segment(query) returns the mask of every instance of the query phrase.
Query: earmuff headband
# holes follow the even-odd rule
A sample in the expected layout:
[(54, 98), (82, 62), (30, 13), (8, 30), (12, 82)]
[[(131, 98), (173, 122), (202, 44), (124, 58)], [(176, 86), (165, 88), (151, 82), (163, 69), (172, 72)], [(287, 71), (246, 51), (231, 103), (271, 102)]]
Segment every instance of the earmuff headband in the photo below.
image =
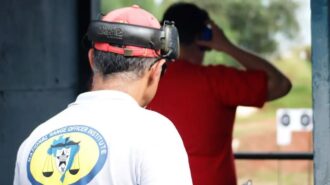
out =
[(157, 50), (161, 49), (161, 41), (158, 39), (161, 37), (162, 31), (159, 29), (155, 29), (147, 27), (133, 25), (122, 23), (111, 22), (99, 21), (92, 21), (88, 30), (87, 37), (96, 42), (104, 42), (115, 45), (120, 46), (135, 46), (155, 49)]
[(155, 50), (160, 50), (160, 57), (172, 60), (172, 59), (176, 59), (179, 55), (179, 39), (177, 30), (173, 22), (165, 21), (163, 26), (161, 29), (157, 29), (148, 27), (133, 25), (122, 23), (113, 22), (97, 21), (92, 21), (88, 29), (87, 35), (90, 41), (97, 42), (108, 43), (111, 45), (120, 47), (129, 46), (134, 46), (144, 48), (149, 48)]

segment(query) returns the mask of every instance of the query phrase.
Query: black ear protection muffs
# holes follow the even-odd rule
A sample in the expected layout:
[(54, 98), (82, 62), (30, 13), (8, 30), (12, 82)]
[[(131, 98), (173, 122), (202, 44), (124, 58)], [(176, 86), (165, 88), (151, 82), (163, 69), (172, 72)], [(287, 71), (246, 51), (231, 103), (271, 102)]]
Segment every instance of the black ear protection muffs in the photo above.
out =
[[(120, 47), (127, 46), (134, 46), (153, 49), (156, 50), (160, 50), (160, 57), (168, 60), (172, 60), (178, 58), (180, 50), (179, 41), (179, 36), (176, 27), (174, 26), (174, 22), (164, 21), (164, 25), (159, 29), (141, 26), (133, 25), (122, 23), (99, 21), (92, 21), (89, 26), (87, 33), (88, 39), (93, 42), (103, 42), (108, 43), (112, 45)], [(126, 56), (130, 56), (127, 52)]]

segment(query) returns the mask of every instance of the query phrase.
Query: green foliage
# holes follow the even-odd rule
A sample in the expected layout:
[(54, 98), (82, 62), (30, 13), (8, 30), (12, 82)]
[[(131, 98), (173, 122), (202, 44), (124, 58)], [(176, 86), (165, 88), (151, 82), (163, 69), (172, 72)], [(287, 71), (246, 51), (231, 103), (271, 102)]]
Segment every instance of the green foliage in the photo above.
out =
[(268, 108), (284, 107), (289, 108), (298, 108), (303, 107), (312, 108), (312, 86), (311, 63), (308, 59), (307, 61), (299, 57), (299, 53), (304, 51), (302, 50), (298, 50), (297, 53), (293, 53), (290, 57), (283, 59), (279, 60), (276, 65), (282, 72), (288, 76), (292, 83), (292, 89), (288, 95), (276, 101), (271, 102), (268, 104)]
[(222, 64), (224, 65), (238, 67), (238, 64), (232, 59), (228, 55), (221, 53), (220, 53), (216, 51), (210, 51), (206, 53), (205, 59), (203, 64), (206, 65), (218, 64)]
[(154, 15), (159, 19), (159, 18), (162, 14), (163, 11), (159, 11), (159, 5), (153, 0), (112, 0), (101, 0), (101, 12), (105, 14), (110, 11), (114, 9), (124, 7), (131, 6), (135, 4), (148, 11)]
[(282, 35), (288, 38), (294, 38), (296, 33), (299, 29), (298, 23), (295, 17), (295, 11), (298, 7), (297, 2), (290, 0), (223, 0), (219, 1), (215, 0), (206, 0), (202, 1), (198, 0), (189, 0), (189, 2), (195, 3), (209, 12), (211, 16), (224, 30), (231, 40), (242, 46), (258, 53), (269, 54), (276, 51), (278, 43), (275, 37), (278, 35)]

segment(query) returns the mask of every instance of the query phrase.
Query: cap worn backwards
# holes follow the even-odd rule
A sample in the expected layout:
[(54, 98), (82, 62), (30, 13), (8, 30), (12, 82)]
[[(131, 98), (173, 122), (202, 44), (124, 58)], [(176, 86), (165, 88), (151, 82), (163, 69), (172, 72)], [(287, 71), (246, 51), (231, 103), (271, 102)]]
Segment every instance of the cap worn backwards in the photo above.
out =
[[(111, 22), (122, 23), (134, 25), (147, 27), (159, 29), (161, 28), (161, 26), (157, 19), (153, 15), (141, 8), (137, 5), (134, 5), (130, 7), (121, 8), (110, 12), (102, 18), (102, 21)], [(109, 43), (97, 42), (93, 46), (98, 50), (120, 54), (124, 54), (126, 51), (130, 51), (130, 56), (141, 57), (155, 57), (159, 56), (159, 51), (155, 51), (154, 49), (138, 47), (136, 46), (125, 46), (121, 47), (110, 45)]]

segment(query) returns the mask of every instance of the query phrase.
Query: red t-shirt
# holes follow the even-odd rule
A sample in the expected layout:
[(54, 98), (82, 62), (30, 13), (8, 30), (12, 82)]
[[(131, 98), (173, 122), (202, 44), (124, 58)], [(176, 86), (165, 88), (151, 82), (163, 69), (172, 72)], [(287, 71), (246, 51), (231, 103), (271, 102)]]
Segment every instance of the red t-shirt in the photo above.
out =
[(188, 154), (193, 181), (194, 185), (237, 185), (235, 170), (233, 153), (231, 144), (236, 108), (239, 105), (254, 106), (261, 107), (266, 100), (267, 90), (267, 77), (265, 73), (260, 71), (244, 71), (220, 65), (207, 67), (193, 64), (183, 61), (176, 61), (170, 64), (166, 73), (160, 82), (156, 96), (147, 108), (159, 112), (169, 118), (175, 125), (182, 138)]

